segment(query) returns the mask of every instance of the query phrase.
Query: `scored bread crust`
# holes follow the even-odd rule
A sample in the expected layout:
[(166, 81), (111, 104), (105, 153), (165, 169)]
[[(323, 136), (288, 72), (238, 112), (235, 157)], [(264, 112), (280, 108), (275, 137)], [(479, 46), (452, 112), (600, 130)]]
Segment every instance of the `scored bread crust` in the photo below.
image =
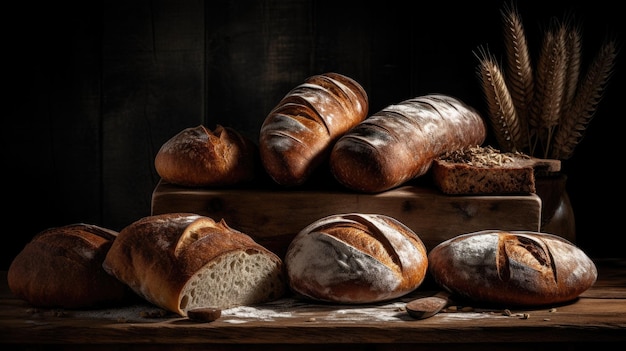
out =
[(391, 299), (407, 294), (420, 286), (426, 275), (428, 264), (425, 246), (417, 234), (400, 222), (391, 217), (378, 214), (349, 213), (333, 215), (315, 221), (298, 233), (289, 245), (285, 258), (285, 264), (291, 289), (302, 296), (319, 301), (354, 304), (377, 302)]
[(98, 307), (123, 303), (132, 299), (133, 294), (127, 287), (102, 269), (102, 263), (111, 245), (118, 233), (112, 230), (94, 225), (81, 223), (47, 229), (37, 234), (12, 261), (7, 273), (8, 285), (13, 294), (37, 307), (57, 307), (75, 309)]
[(126, 284), (139, 295), (155, 305), (183, 316), (191, 309), (208, 307), (221, 309), (241, 305), (255, 304), (279, 298), (284, 293), (285, 285), (282, 260), (276, 255), (257, 243), (250, 236), (230, 228), (223, 219), (217, 222), (211, 218), (189, 213), (170, 213), (145, 217), (131, 224), (123, 229), (109, 251), (103, 264), (105, 270)]
[(187, 128), (178, 133), (164, 143), (159, 150), (155, 158), (155, 169), (162, 179), (173, 184), (185, 186), (219, 186), (232, 185), (252, 181), (256, 176), (257, 168), (259, 163), (257, 146), (251, 140), (232, 128), (219, 125), (212, 131), (202, 125), (191, 128)]
[(481, 145), (485, 139), (487, 131), (485, 122), (477, 111), (456, 98), (440, 94), (431, 94), (406, 100), (400, 103), (389, 106), (367, 118), (342, 136), (333, 146), (330, 156), (330, 166), (332, 174), (341, 184), (353, 190), (371, 193), (386, 191), (424, 174), (429, 170), (434, 159), (446, 152), (468, 146)]
[(290, 91), (286, 95), (270, 112), (265, 119), (260, 129), (259, 144), (261, 162), (269, 176), (278, 184), (286, 186), (300, 185), (306, 181), (314, 170), (327, 160), (332, 145), (341, 135), (366, 118), (368, 111), (368, 97), (362, 86), (352, 78), (336, 73), (330, 72), (312, 76)]
[(428, 255), (430, 272), (436, 282), (444, 288), (462, 297), (484, 303), (509, 306), (535, 306), (562, 303), (573, 300), (593, 285), (597, 278), (597, 270), (592, 260), (580, 249), (570, 242), (558, 236), (546, 233), (523, 231), (486, 230), (460, 235), (445, 241), (433, 248)]

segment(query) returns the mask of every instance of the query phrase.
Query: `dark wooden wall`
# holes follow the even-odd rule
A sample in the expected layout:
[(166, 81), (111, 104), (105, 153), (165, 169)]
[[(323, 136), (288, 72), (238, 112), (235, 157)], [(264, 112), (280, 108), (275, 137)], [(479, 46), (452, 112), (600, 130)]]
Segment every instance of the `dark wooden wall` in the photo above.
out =
[[(331, 71), (341, 72), (359, 81), (369, 93), (371, 113), (404, 99), (433, 92), (454, 95), (483, 111), (482, 93), (477, 80), (475, 50), (485, 44), (496, 54), (502, 54), (500, 12), (505, 1), (419, 2), (409, 6), (405, 1), (388, 0), (375, 2), (314, 0), (204, 1), (139, 1), (40, 2), (5, 5), (3, 31), (5, 105), (2, 131), (5, 241), (0, 268), (6, 269), (17, 252), (34, 234), (46, 228), (78, 222), (92, 223), (117, 230), (150, 213), (151, 194), (159, 179), (153, 166), (154, 157), (162, 143), (184, 128), (204, 124), (212, 129), (217, 124), (233, 126), (254, 139), (266, 114), (286, 92), (310, 75)], [(576, 216), (577, 243), (593, 257), (624, 257), (625, 250), (620, 247), (624, 188), (619, 167), (624, 136), (622, 124), (626, 63), (622, 52), (613, 78), (582, 143), (576, 148), (575, 157), (563, 164), (569, 177), (568, 188)], [(623, 12), (618, 2), (603, 0), (578, 2), (561, 0), (544, 2), (519, 1), (518, 5), (533, 47), (539, 45), (536, 35), (546, 27), (552, 16), (572, 15), (583, 24), (584, 54), (592, 56), (606, 35), (625, 40)]]

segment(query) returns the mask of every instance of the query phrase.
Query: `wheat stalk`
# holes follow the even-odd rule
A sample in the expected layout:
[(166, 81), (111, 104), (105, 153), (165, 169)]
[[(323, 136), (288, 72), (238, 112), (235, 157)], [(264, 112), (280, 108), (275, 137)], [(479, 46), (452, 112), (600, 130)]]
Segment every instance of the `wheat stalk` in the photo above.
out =
[[(547, 31), (541, 49), (535, 78), (536, 80), (534, 100), (531, 117), (529, 124), (537, 131), (536, 138), (533, 144), (531, 141), (531, 154), (541, 154), (545, 159), (549, 151), (552, 135), (555, 127), (558, 125), (561, 113), (567, 65), (566, 47), (565, 40), (567, 31), (565, 26), (558, 23)], [(536, 147), (542, 147), (541, 152)]]
[(507, 62), (506, 71), (506, 84), (509, 89), (515, 109), (517, 113), (522, 134), (520, 142), (520, 147), (527, 147), (529, 144), (528, 120), (533, 99), (533, 87), (534, 83), (532, 66), (525, 32), (523, 24), (517, 8), (512, 4), (510, 7), (505, 4), (505, 8), (502, 12), (505, 45)]
[(513, 5), (505, 6), (501, 13), (503, 17), (505, 46), (507, 58), (506, 76), (503, 74), (493, 56), (484, 49), (481, 53), (479, 71), (483, 90), (488, 106), (488, 114), (493, 126), (496, 141), (504, 151), (525, 151), (531, 156), (564, 160), (571, 157), (575, 147), (580, 141), (599, 104), (609, 79), (613, 71), (617, 54), (617, 44), (615, 40), (605, 40), (598, 54), (591, 63), (583, 80), (580, 80), (582, 49), (581, 28), (572, 25), (570, 18), (563, 22), (554, 20), (545, 33), (538, 55), (536, 67), (533, 71), (521, 18)]
[(569, 30), (567, 32), (565, 40), (566, 40), (566, 48), (567, 66), (565, 82), (565, 89), (563, 106), (570, 106), (572, 102), (577, 89), (580, 73), (581, 59), (582, 51), (581, 34), (579, 28), (577, 27), (568, 26)]
[(489, 112), (488, 115), (495, 134), (496, 140), (503, 151), (510, 152), (520, 151), (525, 141), (519, 124), (519, 119), (500, 67), (493, 56), (489, 53), (487, 49), (479, 48), (479, 52), (475, 54), (479, 58), (478, 74), (481, 80), (484, 96), (486, 100)]
[(565, 113), (566, 118), (563, 118), (563, 122), (556, 133), (554, 146), (551, 157), (559, 159), (567, 159), (571, 157), (575, 147), (581, 140), (585, 131), (593, 116), (602, 97), (609, 79), (613, 71), (617, 54), (617, 45), (615, 40), (608, 40), (601, 47), (600, 51), (591, 64), (585, 76), (578, 89), (570, 108)]

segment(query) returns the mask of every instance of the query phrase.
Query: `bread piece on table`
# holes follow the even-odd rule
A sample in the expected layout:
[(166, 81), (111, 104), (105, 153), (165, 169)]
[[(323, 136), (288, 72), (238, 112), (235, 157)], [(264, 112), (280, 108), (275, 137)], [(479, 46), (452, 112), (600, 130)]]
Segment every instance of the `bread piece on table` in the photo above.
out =
[(260, 130), (259, 147), (262, 164), (269, 175), (276, 183), (285, 186), (296, 186), (304, 183), (316, 169), (326, 162), (333, 144), (342, 135), (365, 118), (368, 112), (368, 97), (361, 85), (347, 76), (331, 72), (310, 77), (289, 92), (285, 96), (266, 117)]
[(212, 131), (200, 125), (192, 128), (186, 128), (171, 138), (162, 145), (155, 158), (155, 169), (162, 179), (173, 184), (192, 187), (233, 185), (254, 180), (260, 164), (257, 147), (251, 140), (232, 128), (219, 125)]
[(436, 158), (432, 167), (432, 175), (435, 185), (445, 194), (497, 194), (536, 193), (535, 178), (535, 170), (540, 167), (546, 167), (551, 171), (559, 171), (561, 162), (557, 160), (547, 160), (537, 159), (521, 153), (502, 153), (498, 150), (491, 147), (475, 146), (454, 150)]
[(231, 228), (222, 220), (217, 222), (210, 218), (188, 213), (169, 213), (145, 217), (123, 228), (111, 248), (103, 264), (104, 269), (124, 283), (149, 302), (183, 316), (191, 309), (204, 308), (223, 309), (240, 305), (248, 305), (271, 301), (282, 296), (286, 287), (282, 260), (273, 253), (257, 243), (249, 236)]
[(483, 143), (487, 133), (486, 125), (481, 116), (474, 108), (453, 97), (440, 94), (432, 94), (406, 100), (395, 105), (391, 105), (372, 115), (343, 135), (334, 145), (330, 157), (331, 172), (339, 183), (353, 190), (371, 193), (386, 191), (427, 173), (435, 158), (449, 151)]
[(134, 295), (127, 286), (105, 272), (101, 265), (118, 232), (90, 224), (78, 223), (69, 225), (47, 229), (37, 234), (12, 261), (7, 273), (8, 285), (13, 294), (34, 306), (76, 309), (98, 307), (123, 303), (132, 299)]
[(420, 286), (426, 275), (428, 264), (425, 246), (417, 234), (400, 222), (386, 215), (350, 213), (333, 215), (317, 220), (298, 233), (289, 245), (285, 258), (285, 263), (291, 289), (304, 297), (319, 301), (353, 304), (375, 302), (392, 299), (407, 294)]
[(461, 235), (442, 242), (429, 252), (429, 270), (435, 281), (445, 289), (459, 296), (487, 304), (509, 306), (537, 306), (562, 303), (572, 301), (594, 284), (597, 278), (597, 270), (592, 260), (580, 249), (570, 242), (558, 236), (545, 233), (521, 231), (486, 230)]

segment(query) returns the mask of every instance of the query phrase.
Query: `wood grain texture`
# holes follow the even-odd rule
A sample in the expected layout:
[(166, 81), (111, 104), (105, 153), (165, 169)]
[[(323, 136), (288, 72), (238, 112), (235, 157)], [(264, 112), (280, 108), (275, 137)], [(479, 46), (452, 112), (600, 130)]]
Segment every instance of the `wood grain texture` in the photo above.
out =
[(374, 343), (382, 349), (404, 349), (439, 346), (444, 349), (463, 344), (471, 349), (519, 349), (537, 345), (539, 350), (557, 349), (561, 346), (577, 346), (569, 349), (583, 350), (592, 344), (599, 348), (611, 342), (626, 342), (626, 262), (622, 260), (596, 261), (600, 273), (597, 284), (581, 295), (579, 299), (570, 304), (525, 310), (511, 310), (508, 315), (505, 311), (471, 306), (469, 310), (455, 312), (445, 311), (425, 320), (415, 320), (404, 311), (405, 303), (415, 298), (433, 295), (433, 291), (419, 290), (402, 298), (381, 304), (351, 306), (326, 304), (309, 304), (288, 296), (275, 302), (258, 306), (223, 310), (220, 318), (210, 323), (199, 323), (173, 315), (158, 315), (152, 305), (140, 303), (136, 305), (100, 310), (65, 311), (41, 309), (34, 309), (11, 295), (6, 284), (6, 272), (2, 272), (2, 284), (0, 288), (0, 343), (14, 347), (42, 348), (47, 344), (63, 345), (73, 349), (100, 347), (104, 345), (135, 348), (168, 349), (176, 344), (181, 349), (204, 347), (221, 348), (260, 345), (282, 347), (302, 344), (304, 348), (324, 344), (327, 349), (348, 350), (371, 348)]
[(223, 218), (231, 227), (247, 234), (282, 257), (291, 239), (302, 229), (314, 221), (332, 214), (355, 212), (384, 214), (393, 217), (409, 227), (420, 237), (428, 250), (443, 241), (459, 234), (486, 229), (539, 230), (541, 202), (537, 195), (491, 196), (447, 196), (432, 188), (407, 185), (378, 194), (362, 194), (344, 191), (313, 191), (299, 190), (276, 191), (260, 189), (241, 189), (219, 190), (179, 187), (161, 181), (153, 192), (152, 205), (152, 214), (175, 212), (194, 212), (218, 220)]

